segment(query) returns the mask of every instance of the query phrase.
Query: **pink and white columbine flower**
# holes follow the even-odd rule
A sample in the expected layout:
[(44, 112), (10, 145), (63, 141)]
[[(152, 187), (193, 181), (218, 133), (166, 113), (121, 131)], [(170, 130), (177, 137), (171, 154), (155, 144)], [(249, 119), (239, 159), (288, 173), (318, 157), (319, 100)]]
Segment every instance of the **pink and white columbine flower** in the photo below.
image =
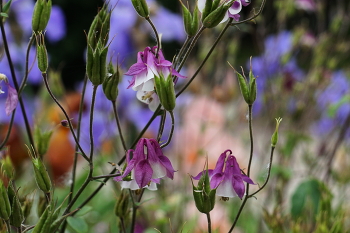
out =
[(187, 78), (179, 74), (176, 70), (172, 68), (172, 62), (165, 60), (164, 56), (161, 49), (158, 52), (158, 56), (156, 56), (157, 45), (152, 48), (148, 47), (143, 51), (137, 53), (137, 63), (133, 64), (125, 74), (125, 75), (132, 76), (132, 78), (128, 87), (134, 89), (132, 90), (138, 91), (137, 96), (138, 99), (143, 102), (149, 104), (151, 110), (155, 110), (159, 103), (158, 97), (156, 95), (154, 85), (154, 75), (159, 76), (159, 73), (161, 73), (166, 77), (170, 74), (182, 78)]
[[(155, 183), (159, 183), (159, 179), (166, 176), (173, 179), (175, 170), (174, 170), (170, 161), (163, 153), (158, 142), (154, 139), (141, 138), (138, 142), (136, 146), (135, 150), (129, 150), (127, 153), (127, 165), (122, 175), (115, 178), (114, 181), (122, 181), (122, 188), (129, 188), (133, 190), (140, 189), (146, 187), (152, 190), (156, 189)], [(130, 158), (131, 152), (133, 152), (133, 156), (134, 157)]]
[[(7, 87), (8, 93), (5, 104), (5, 111), (7, 116), (9, 116), (16, 107), (18, 102), (18, 95), (16, 89), (12, 87), (9, 83), (7, 78), (6, 75), (0, 73), (0, 84), (3, 80), (4, 81)], [(0, 85), (0, 94), (4, 94), (4, 90), (3, 92)]]
[[(247, 176), (242, 173), (236, 159), (232, 154), (232, 150), (227, 150), (221, 154), (217, 162), (216, 166), (214, 170), (208, 168), (208, 173), (210, 180), (210, 185), (211, 189), (217, 188), (216, 195), (224, 197), (233, 197), (238, 196), (241, 200), (245, 193), (245, 186), (243, 182), (246, 182), (250, 184), (254, 184), (254, 182)], [(201, 178), (203, 171), (196, 176), (197, 177), (192, 177), (197, 180)], [(229, 155), (226, 153), (229, 152)]]
[[(239, 21), (240, 16), (239, 14), (242, 9), (242, 6), (247, 6), (251, 3), (250, 2), (249, 0), (236, 0), (231, 7), (230, 7), (225, 16), (221, 22), (222, 23), (227, 21), (229, 19), (227, 18), (232, 18), (236, 21)], [(206, 0), (198, 0), (198, 8), (201, 13), (203, 11), (205, 6)]]

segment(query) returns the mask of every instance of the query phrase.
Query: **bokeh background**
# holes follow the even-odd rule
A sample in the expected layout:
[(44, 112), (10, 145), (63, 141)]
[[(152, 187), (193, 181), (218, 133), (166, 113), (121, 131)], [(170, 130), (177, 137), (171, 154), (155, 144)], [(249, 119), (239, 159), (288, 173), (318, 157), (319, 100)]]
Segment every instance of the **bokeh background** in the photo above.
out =
[[(161, 183), (157, 192), (148, 191), (137, 224), (137, 232), (156, 232), (153, 227), (163, 232), (206, 232), (206, 216), (197, 212), (192, 199), (191, 183), (188, 174), (195, 175), (202, 170), (207, 155), (212, 168), (219, 156), (225, 149), (231, 149), (243, 168), (247, 167), (249, 152), (249, 134), (247, 126), (247, 107), (239, 92), (234, 71), (228, 66), (227, 61), (240, 71), (242, 66), (246, 75), (251, 67), (257, 79), (258, 96), (253, 108), (253, 120), (255, 143), (252, 178), (256, 182), (262, 184), (267, 176), (268, 167), (272, 165), (272, 174), (268, 186), (254, 198), (250, 199), (238, 223), (237, 232), (350, 232), (349, 211), (350, 141), (350, 2), (345, 0), (267, 0), (264, 10), (254, 21), (231, 27), (224, 36), (204, 68), (189, 88), (177, 101), (175, 138), (165, 152), (178, 171), (174, 181), (166, 180)], [(53, 90), (68, 110), (74, 121), (77, 117), (81, 90), (85, 72), (86, 33), (99, 8), (103, 5), (103, 1), (83, 1), (53, 0), (53, 9), (46, 33), (50, 65), (49, 77)], [(33, 128), (53, 132), (48, 151), (44, 156), (57, 188), (55, 194), (60, 201), (68, 194), (74, 151), (74, 145), (68, 130), (60, 125), (63, 115), (50, 99), (42, 84), (41, 76), (34, 60), (36, 47), (32, 46), (30, 56), (31, 71), (28, 82), (23, 94), (28, 116)], [(147, 22), (138, 17), (129, 0), (110, 0), (113, 11), (111, 21), (109, 58), (125, 72), (136, 60), (136, 53), (146, 47), (155, 45), (155, 38)], [(117, 162), (122, 156), (122, 150), (110, 103), (99, 88), (95, 114), (94, 130), (97, 158), (97, 173), (106, 174), (112, 169), (108, 162)], [(151, 10), (151, 17), (162, 38), (162, 47), (167, 60), (172, 60), (186, 38), (178, 0), (165, 1), (147, 1)], [(18, 0), (13, 2), (5, 27), (18, 80), (24, 76), (25, 51), (31, 34), (31, 18), (34, 2), (30, 0)], [(110, 181), (99, 195), (89, 203), (85, 214), (74, 219), (84, 226), (76, 230), (72, 224), (68, 232), (118, 232), (118, 219), (112, 214), (119, 191), (117, 183)], [(120, 82), (118, 101), (118, 109), (129, 146), (153, 114), (144, 103), (137, 101), (135, 92), (127, 88), (130, 77), (123, 76)], [(16, 168), (16, 175), (22, 186), (20, 192), (40, 204), (39, 196), (33, 193), (35, 182), (31, 180), (27, 150), (24, 144), (28, 144), (19, 108), (15, 117), (15, 125), (8, 142), (9, 150), (0, 156), (9, 154)], [(216, 28), (204, 31), (181, 73), (191, 77), (211, 47), (224, 25), (220, 25)], [(224, 202), (218, 199), (212, 215), (214, 229), (218, 232), (228, 232), (241, 201), (237, 198)], [(85, 97), (82, 133), (83, 148), (89, 149), (88, 126), (88, 110), (91, 103), (92, 86), (88, 85)], [(277, 117), (283, 117), (280, 129), (280, 140), (277, 146), (273, 163), (269, 165), (270, 141)], [(240, 14), (243, 20), (258, 11), (261, 1), (253, 0)], [(1, 39), (0, 44), (0, 72), (11, 78)], [(0, 117), (0, 133), (3, 138), (11, 118), (2, 113)], [(159, 121), (157, 118), (146, 133), (146, 137), (155, 137), (158, 131)], [(80, 161), (78, 182), (83, 182), (88, 165)], [(163, 140), (167, 139), (170, 125), (167, 121)], [(0, 109), (4, 109), (5, 96), (0, 95)], [(34, 207), (28, 222), (38, 217)], [(86, 192), (86, 197), (99, 183), (95, 182)], [(181, 87), (187, 80), (180, 80), (176, 88)], [(194, 7), (195, 1), (189, 1), (190, 6)]]

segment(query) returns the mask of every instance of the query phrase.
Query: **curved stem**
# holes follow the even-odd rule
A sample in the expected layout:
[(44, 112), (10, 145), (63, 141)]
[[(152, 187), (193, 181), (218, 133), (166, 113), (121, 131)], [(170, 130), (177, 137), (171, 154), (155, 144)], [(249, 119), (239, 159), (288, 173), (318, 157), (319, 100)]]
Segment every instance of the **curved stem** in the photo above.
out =
[(174, 130), (175, 122), (173, 111), (169, 111), (171, 118), (172, 123), (171, 130), (169, 134), (169, 138), (168, 138), (167, 142), (162, 145), (161, 144), (161, 148), (163, 148), (167, 146), (171, 141), (173, 134)]
[(127, 147), (124, 139), (121, 127), (119, 116), (117, 111), (116, 102), (117, 101), (111, 101), (113, 106), (113, 110), (115, 117), (119, 133), (119, 134), (124, 150), (125, 153), (127, 151)]
[(213, 232), (211, 230), (211, 223), (210, 212), (209, 212), (205, 215), (207, 215), (208, 229), (208, 233), (209, 233)]
[(47, 90), (51, 97), (54, 101), (59, 107), (65, 116), (67, 121), (68, 121), (69, 127), (75, 141), (75, 142), (78, 146), (80, 151), (81, 151), (81, 155), (83, 156), (85, 160), (89, 162), (89, 159), (81, 147), (78, 140), (73, 128), (73, 126), (67, 113), (63, 107), (59, 102), (55, 96), (53, 94), (49, 86), (47, 78), (47, 74), (46, 73), (42, 73), (43, 78), (44, 82), (45, 85)]
[[(3, 23), (2, 17), (0, 17), (0, 27), (3, 40), (4, 47), (6, 55), (10, 68), (11, 74), (15, 88), (17, 92), (18, 93), (20, 89), (16, 76), (13, 63), (10, 54), (7, 39)], [(22, 115), (24, 120), (25, 126), (30, 144), (31, 144), (36, 152), (35, 147), (34, 141), (29, 122), (24, 105), (24, 103), (22, 98), (19, 94), (18, 97), (18, 98), (22, 112)]]
[(5, 146), (10, 136), (12, 128), (14, 122), (14, 118), (16, 111), (16, 109), (14, 109), (12, 113), (11, 118), (7, 131), (6, 135), (3, 141), (0, 145), (0, 150)]
[(193, 37), (191, 37), (187, 36), (187, 37), (178, 54), (174, 63), (174, 68), (175, 70), (177, 66), (180, 61), (184, 51), (187, 47), (188, 45), (191, 41)]
[(265, 187), (268, 182), (270, 177), (272, 164), (273, 158), (275, 147), (271, 147), (270, 159), (269, 164), (268, 175), (263, 185), (256, 191), (248, 196), (248, 198), (250, 198), (254, 196), (254, 195), (258, 193)]
[(154, 31), (157, 43), (156, 56), (157, 58), (158, 56), (159, 50), (161, 46), (159, 35), (155, 26), (152, 21), (149, 17), (144, 18), (146, 19), (151, 26), (153, 31)]
[(262, 11), (265, 5), (266, 1), (267, 0), (263, 0), (261, 4), (258, 12), (256, 14), (254, 11), (254, 15), (246, 19), (239, 22), (233, 23), (231, 23), (231, 26), (239, 25), (240, 24), (250, 21), (254, 19), (261, 14)]
[(158, 143), (159, 142), (162, 136), (164, 129), (165, 122), (166, 118), (166, 111), (164, 111), (161, 117), (159, 128), (157, 139)]
[[(214, 50), (216, 46), (221, 39), (224, 34), (229, 27), (233, 19), (231, 17), (228, 22), (223, 29), (214, 43), (210, 49), (208, 53), (196, 71), (189, 81), (186, 84), (176, 95), (176, 97), (180, 96), (187, 88), (198, 74), (199, 72), (202, 68), (206, 62), (207, 61)], [(193, 42), (192, 40), (192, 42), (191, 45)]]

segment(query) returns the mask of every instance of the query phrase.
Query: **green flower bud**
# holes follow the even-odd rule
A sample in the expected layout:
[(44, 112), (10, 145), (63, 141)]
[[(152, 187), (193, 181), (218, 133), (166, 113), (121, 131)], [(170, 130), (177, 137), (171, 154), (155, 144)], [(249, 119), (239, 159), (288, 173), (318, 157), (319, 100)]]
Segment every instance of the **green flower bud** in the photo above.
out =
[(204, 18), (203, 22), (203, 26), (207, 28), (212, 28), (218, 25), (223, 19), (224, 18), (227, 11), (232, 5), (234, 1), (235, 0), (230, 0), (232, 1), (226, 2), (217, 8)]
[(278, 133), (279, 125), (282, 120), (282, 118), (278, 118), (274, 119), (276, 120), (276, 126), (275, 131), (272, 136), (271, 139), (271, 146), (274, 147), (275, 147), (278, 141)]
[(199, 17), (197, 4), (193, 12), (193, 16), (190, 12), (185, 5), (181, 2), (180, 3), (182, 4), (183, 14), (184, 24), (185, 30), (188, 36), (191, 37), (195, 35), (197, 33), (199, 25)]
[(40, 190), (41, 190), (46, 194), (50, 192), (52, 186), (51, 181), (45, 166), (40, 158), (36, 157), (34, 157), (29, 149), (28, 148), (28, 152), (31, 158), (34, 170), (34, 174), (36, 182)]
[(36, 145), (37, 150), (38, 154), (42, 156), (43, 155), (47, 152), (48, 146), (52, 133), (52, 131), (42, 132), (39, 127), (36, 127), (34, 133), (34, 134)]
[(212, 12), (212, 8), (213, 2), (212, 0), (206, 0), (204, 10), (203, 8), (202, 15), (202, 23), (206, 17)]
[(4, 18), (8, 17), (8, 13), (12, 2), (12, 0), (10, 0), (4, 4), (2, 8), (2, 12), (0, 12), (0, 16), (4, 17)]
[(245, 101), (248, 103), (250, 102), (249, 88), (248, 87), (247, 83), (245, 79), (240, 73), (236, 72), (237, 77), (242, 96), (243, 96)]
[(108, 47), (102, 47), (98, 44), (96, 50), (93, 50), (91, 46), (88, 46), (87, 57), (87, 62), (86, 69), (89, 80), (93, 83), (93, 85), (97, 86), (103, 83), (106, 77), (107, 71), (106, 63), (108, 50)]
[(197, 187), (195, 186), (194, 186), (192, 178), (191, 178), (193, 189), (193, 194), (195, 202), (195, 204), (198, 210), (202, 213), (208, 213), (213, 209), (215, 205), (215, 201), (216, 189), (212, 189), (210, 188), (210, 184), (208, 170), (208, 165), (206, 161), (206, 170), (202, 175), (198, 183)]
[[(110, 77), (106, 78), (104, 82), (103, 83), (103, 90), (105, 95), (108, 100), (112, 101), (116, 101), (118, 94), (118, 87), (120, 74), (119, 73), (119, 69), (118, 67), (116, 73), (112, 72)], [(113, 71), (113, 70), (114, 69), (110, 70)]]
[(38, 32), (40, 33), (36, 36), (37, 46), (37, 54), (38, 66), (39, 70), (43, 73), (46, 73), (48, 68), (48, 57), (45, 42), (44, 35), (42, 32)]
[(37, 0), (36, 4), (35, 2), (34, 10), (32, 18), (32, 28), (34, 32), (44, 31), (46, 27), (50, 17), (51, 12), (52, 4), (51, 0), (48, 1), (44, 0)]
[(7, 190), (2, 180), (0, 178), (0, 217), (4, 219), (5, 220), (9, 220), (9, 219), (11, 215), (11, 205), (8, 196)]
[(170, 73), (166, 79), (161, 73), (160, 77), (154, 76), (155, 88), (160, 101), (165, 110), (170, 111), (171, 111), (175, 108), (176, 104), (176, 98), (174, 89), (174, 85), (173, 81), (172, 76)]
[(90, 27), (87, 37), (88, 45), (90, 45), (93, 49), (94, 51), (96, 48), (98, 43), (102, 41), (102, 44), (105, 45), (107, 44), (109, 35), (110, 25), (111, 10), (108, 9), (108, 5), (106, 3), (100, 10), (96, 16), (95, 17)]
[(12, 212), (10, 218), (10, 223), (11, 225), (16, 227), (20, 227), (24, 219), (23, 211), (22, 210), (21, 205), (18, 198), (18, 192), (15, 192), (13, 184), (13, 182), (11, 181), (8, 187), (8, 195), (11, 206)]
[(115, 208), (115, 215), (120, 218), (124, 218), (128, 216), (130, 211), (129, 210), (129, 202), (130, 198), (129, 195), (126, 190), (122, 190), (122, 191), (119, 198), (118, 199)]
[(149, 10), (148, 6), (146, 2), (146, 0), (131, 0), (132, 4), (133, 4), (134, 8), (140, 17), (146, 18), (149, 17)]

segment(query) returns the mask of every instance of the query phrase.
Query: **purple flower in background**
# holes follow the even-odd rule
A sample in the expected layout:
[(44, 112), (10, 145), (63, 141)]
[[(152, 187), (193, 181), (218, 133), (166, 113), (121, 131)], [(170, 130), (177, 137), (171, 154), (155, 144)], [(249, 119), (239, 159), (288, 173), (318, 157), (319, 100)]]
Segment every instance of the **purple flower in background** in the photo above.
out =
[[(12, 87), (9, 83), (7, 78), (5, 75), (0, 73), (0, 84), (3, 80), (4, 81), (7, 87), (7, 92), (8, 92), (5, 104), (5, 111), (7, 116), (9, 116), (16, 107), (18, 102), (18, 97), (16, 89)], [(0, 94), (6, 93), (4, 91), (3, 92), (0, 85)]]
[[(123, 181), (123, 179), (130, 175), (131, 181), (126, 179), (126, 182), (131, 182), (124, 185), (131, 189), (138, 189), (143, 188), (151, 184), (151, 180), (152, 182), (159, 183), (158, 179), (166, 176), (173, 179), (175, 170), (174, 170), (170, 161), (163, 153), (158, 143), (155, 139), (151, 139), (141, 138), (138, 142), (136, 146), (135, 150), (129, 150), (127, 154), (127, 166), (125, 170), (122, 175), (115, 178), (116, 181)], [(133, 156), (131, 160), (130, 158), (131, 152), (133, 152)]]
[(316, 2), (315, 4), (314, 0), (296, 0), (295, 3), (297, 8), (308, 11), (315, 11), (316, 9)]
[[(236, 159), (232, 154), (232, 150), (225, 150), (220, 156), (217, 162), (216, 166), (214, 170), (208, 168), (208, 172), (210, 180), (210, 185), (211, 189), (217, 188), (216, 195), (224, 197), (233, 197), (238, 196), (241, 200), (245, 193), (245, 187), (244, 182), (251, 184), (255, 183), (247, 176), (242, 173)], [(204, 172), (200, 172), (196, 177), (192, 177), (198, 181)], [(226, 153), (229, 152), (229, 155)]]
[(64, 37), (66, 33), (66, 29), (65, 18), (64, 14), (60, 7), (56, 6), (52, 6), (52, 8), (50, 18), (46, 29), (46, 33), (45, 33), (49, 41), (54, 42), (56, 42), (60, 40)]

